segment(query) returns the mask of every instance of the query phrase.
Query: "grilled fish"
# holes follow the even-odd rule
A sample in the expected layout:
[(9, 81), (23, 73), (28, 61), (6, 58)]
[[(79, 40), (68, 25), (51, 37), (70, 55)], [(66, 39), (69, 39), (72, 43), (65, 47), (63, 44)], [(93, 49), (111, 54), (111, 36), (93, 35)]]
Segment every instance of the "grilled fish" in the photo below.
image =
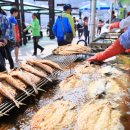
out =
[(75, 110), (71, 110), (74, 108), (74, 104), (70, 103), (72, 102), (64, 101), (56, 101), (56, 102), (49, 104), (40, 109), (34, 116), (32, 119), (31, 124), (32, 130), (39, 130), (37, 129), (44, 130), (60, 130), (64, 129), (68, 127), (74, 123), (76, 119), (76, 114)]
[(29, 60), (27, 62), (28, 64), (32, 64), (37, 66), (44, 70), (45, 71), (51, 74), (52, 73), (54, 72), (54, 69), (49, 66), (45, 64), (43, 64), (37, 61)]
[(53, 54), (66, 55), (75, 54), (86, 53), (90, 51), (91, 49), (88, 47), (81, 45), (74, 44), (76, 45), (72, 44), (67, 44), (69, 45), (62, 46), (57, 48), (53, 50)]
[(0, 93), (0, 104), (3, 102), (4, 98)]
[(75, 68), (76, 73), (87, 74), (92, 74), (96, 72), (97, 72), (97, 71), (99, 68), (99, 66), (93, 65), (88, 64), (90, 63), (86, 63), (84, 64), (79, 66)]
[(124, 130), (125, 129), (123, 125), (122, 124), (120, 119), (122, 115), (120, 114), (122, 113), (117, 110), (113, 110), (111, 113), (111, 119), (109, 127), (110, 127), (110, 130)]
[(20, 64), (20, 67), (25, 70), (38, 76), (43, 78), (47, 78), (47, 75), (46, 74), (35, 69), (31, 66), (27, 64)]
[(12, 71), (11, 74), (12, 76), (16, 76), (17, 77), (27, 84), (28, 85), (32, 86), (36, 94), (38, 93), (38, 91), (36, 85), (36, 84), (31, 81), (30, 77), (27, 76), (24, 72), (17, 70), (16, 71)]
[(101, 78), (101, 79), (91, 82), (88, 86), (87, 84), (87, 88), (88, 92), (87, 91), (89, 98), (94, 98), (98, 95), (102, 94), (102, 93), (106, 92), (106, 88), (107, 80), (105, 78)]
[(22, 89), (24, 89), (21, 91), (25, 92), (29, 97), (30, 95), (30, 94), (27, 90), (26, 92), (26, 88), (29, 87), (21, 80), (17, 77), (13, 76), (15, 77), (12, 76), (18, 83), (21, 88)]
[(11, 75), (7, 74), (2, 74), (0, 77), (0, 79), (4, 79), (7, 83), (11, 85), (17, 89), (22, 91), (26, 93), (28, 96), (29, 94), (26, 90), (26, 88), (27, 86), (19, 80), (18, 79), (14, 79)]
[(3, 81), (0, 83), (0, 94), (1, 94), (6, 97), (13, 101), (18, 108), (21, 107), (19, 106), (23, 104), (22, 103), (17, 101), (15, 98), (17, 94), (15, 90), (12, 88), (11, 87), (7, 82)]
[(71, 75), (64, 80), (59, 84), (61, 90), (66, 91), (73, 88), (79, 87), (82, 81), (81, 82), (80, 77), (74, 74), (72, 75)]
[(35, 60), (41, 63), (49, 65), (51, 67), (61, 70), (63, 70), (58, 64), (52, 61), (48, 60)]
[(28, 77), (29, 77), (31, 81), (35, 84), (39, 83), (41, 79), (41, 78), (29, 72), (25, 71), (23, 71), (27, 76)]

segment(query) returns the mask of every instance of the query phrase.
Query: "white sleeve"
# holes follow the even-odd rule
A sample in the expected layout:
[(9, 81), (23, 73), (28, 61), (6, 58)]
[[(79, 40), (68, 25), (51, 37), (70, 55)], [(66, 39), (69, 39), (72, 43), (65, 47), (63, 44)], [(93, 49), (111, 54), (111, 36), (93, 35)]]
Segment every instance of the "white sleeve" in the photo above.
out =
[(120, 25), (120, 29), (122, 29), (126, 28), (130, 26), (130, 16), (129, 16), (125, 19), (121, 20)]

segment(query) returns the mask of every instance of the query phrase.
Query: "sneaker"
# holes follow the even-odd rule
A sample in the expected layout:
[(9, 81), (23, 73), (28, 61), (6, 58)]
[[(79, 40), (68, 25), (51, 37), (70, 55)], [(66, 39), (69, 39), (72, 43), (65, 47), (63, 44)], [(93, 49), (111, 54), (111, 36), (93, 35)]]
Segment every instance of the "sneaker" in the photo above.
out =
[(41, 53), (42, 53), (44, 49), (45, 48), (41, 49)]
[(32, 56), (37, 56), (37, 54), (32, 54)]
[(23, 61), (20, 59), (15, 59), (16, 62)]

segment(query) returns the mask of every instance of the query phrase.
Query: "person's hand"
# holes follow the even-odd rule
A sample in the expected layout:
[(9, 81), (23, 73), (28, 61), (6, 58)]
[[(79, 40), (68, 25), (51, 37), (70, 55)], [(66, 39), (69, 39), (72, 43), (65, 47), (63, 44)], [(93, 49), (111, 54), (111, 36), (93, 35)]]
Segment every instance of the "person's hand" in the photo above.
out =
[(0, 47), (4, 46), (4, 43), (2, 42), (0, 42)]
[(24, 29), (23, 32), (26, 32), (26, 29)]
[(119, 28), (120, 24), (120, 22), (116, 22), (109, 25), (109, 30), (111, 30), (115, 28)]
[(4, 41), (4, 45), (7, 45), (8, 42), (5, 38)]

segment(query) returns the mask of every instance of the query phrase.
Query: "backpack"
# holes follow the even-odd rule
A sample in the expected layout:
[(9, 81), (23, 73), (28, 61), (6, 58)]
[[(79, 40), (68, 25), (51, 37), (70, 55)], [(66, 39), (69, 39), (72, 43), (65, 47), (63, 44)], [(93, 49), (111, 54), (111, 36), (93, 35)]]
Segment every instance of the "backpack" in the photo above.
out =
[(68, 41), (68, 39), (70, 43), (71, 42), (73, 38), (73, 34), (71, 26), (67, 17), (58, 16), (58, 17), (54, 25), (53, 26), (52, 30), (55, 36), (57, 37), (58, 41)]
[(0, 15), (0, 36), (4, 37), (8, 35), (7, 34), (9, 27), (9, 23), (5, 15), (1, 14)]

